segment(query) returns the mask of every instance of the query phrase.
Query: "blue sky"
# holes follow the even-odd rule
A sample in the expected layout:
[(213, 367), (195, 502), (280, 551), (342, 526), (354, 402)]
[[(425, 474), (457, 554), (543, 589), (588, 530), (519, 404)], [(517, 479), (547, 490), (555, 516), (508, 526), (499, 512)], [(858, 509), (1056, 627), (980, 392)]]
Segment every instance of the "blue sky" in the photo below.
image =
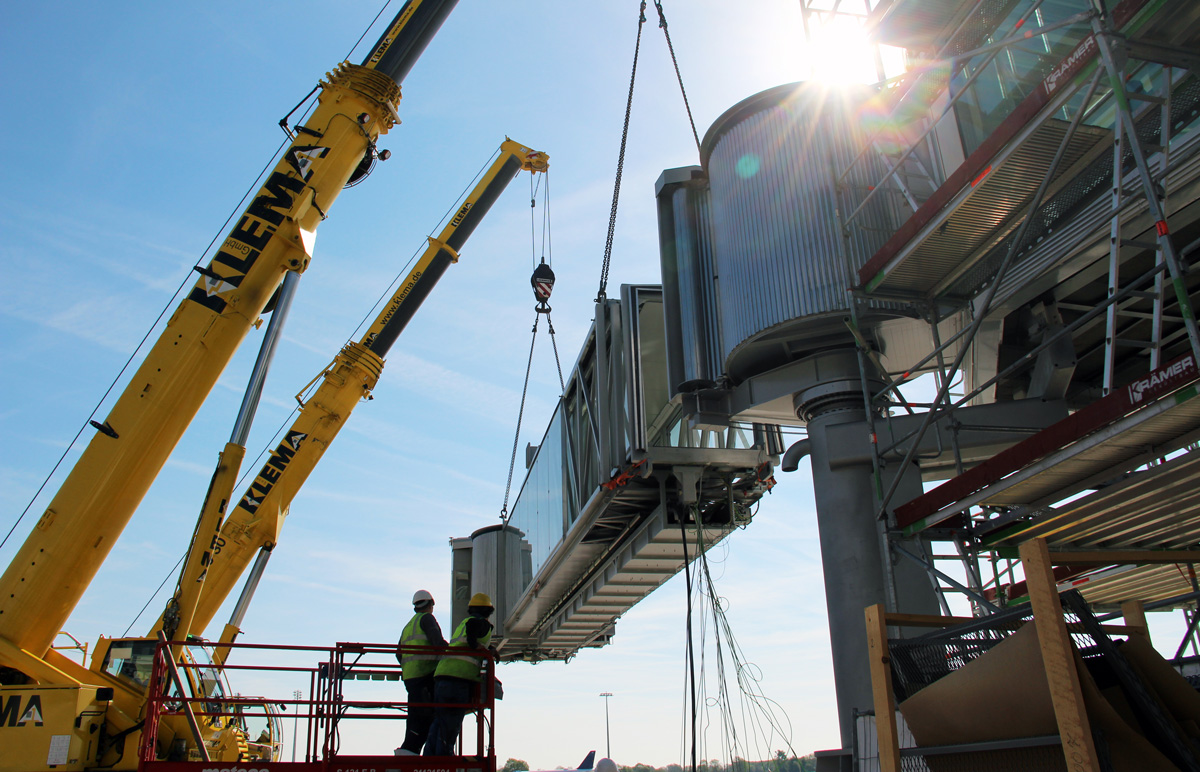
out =
[[(347, 52), (379, 7), (370, 2), (297, 2), (122, 3), (7, 4), (0, 14), (0, 58), (10, 76), (0, 137), (6, 150), (0, 205), (0, 356), (5, 363), (0, 410), (0, 523), (7, 532), (139, 340), (283, 138), (276, 123)], [(550, 155), (555, 325), (564, 361), (573, 362), (590, 320), (598, 283), (636, 26), (637, 2), (462, 1), (405, 82), (400, 124), (379, 144), (393, 153), (364, 184), (342, 194), (318, 232), (314, 262), (305, 273), (248, 447), (252, 458), (285, 421), (297, 393), (332, 357), (506, 135)], [(422, 587), (443, 598), (449, 589), (449, 540), (498, 521), (533, 316), (528, 181), (521, 176), (492, 211), (390, 355), (373, 401), (361, 404), (296, 501), (244, 628), (247, 641), (323, 645), (338, 641), (394, 642), (409, 614), (411, 592)], [(537, 769), (576, 764), (590, 748), (604, 749), (604, 691), (611, 692), (612, 751), (618, 762), (664, 764), (682, 760), (684, 587), (677, 578), (620, 620), (613, 645), (562, 663), (506, 666), (497, 730), (498, 756), (525, 758)], [(807, 469), (802, 466), (765, 499), (752, 525), (714, 552), (714, 572), (739, 644), (791, 728), (790, 744), (800, 754), (838, 744), (818, 547)], [(222, 378), (65, 628), (82, 641), (122, 634), (185, 549), (219, 448), (226, 442), (260, 335), (252, 334)], [(806, 76), (798, 2), (794, 0), (664, 3), (699, 133), (732, 104), (766, 88)], [(609, 285), (659, 281), (653, 183), (663, 169), (697, 163), (697, 153), (652, 4), (645, 28)], [(521, 443), (539, 441), (559, 389), (550, 348), (541, 336)], [(362, 752), (386, 752), (400, 743), (396, 737), (357, 731), (343, 740)], [(729, 755), (714, 714), (700, 754), (707, 759)], [(740, 755), (759, 759), (786, 745), (778, 734), (741, 746)], [(41, 511), (36, 503), (0, 554), (5, 565)], [(133, 630), (143, 633), (166, 598), (159, 596)]]

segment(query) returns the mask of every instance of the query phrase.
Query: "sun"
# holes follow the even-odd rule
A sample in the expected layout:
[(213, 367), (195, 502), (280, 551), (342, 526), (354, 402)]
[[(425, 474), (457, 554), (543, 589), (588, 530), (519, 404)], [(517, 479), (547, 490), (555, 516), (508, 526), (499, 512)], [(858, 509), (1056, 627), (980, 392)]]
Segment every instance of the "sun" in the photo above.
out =
[(904, 70), (903, 54), (901, 50), (872, 43), (862, 25), (855, 19), (842, 16), (823, 19), (812, 27), (806, 53), (812, 80), (833, 84), (873, 83), (898, 74)]

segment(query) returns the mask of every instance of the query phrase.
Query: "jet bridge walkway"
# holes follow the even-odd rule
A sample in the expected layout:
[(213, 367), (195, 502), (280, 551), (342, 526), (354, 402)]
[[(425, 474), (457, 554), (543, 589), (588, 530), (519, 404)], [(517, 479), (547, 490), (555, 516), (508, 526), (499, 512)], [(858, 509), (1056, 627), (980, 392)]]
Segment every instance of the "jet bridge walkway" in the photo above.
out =
[(619, 299), (598, 304), (596, 317), (541, 443), (528, 451), (528, 473), (505, 524), (488, 527), (453, 542), (453, 619), (464, 617), (466, 600), (475, 592), (487, 592), (497, 605), (495, 641), (502, 659), (569, 659), (582, 648), (602, 646), (611, 640), (617, 618), (683, 569), (685, 563), (751, 521), (757, 500), (775, 484), (772, 475), (782, 445), (777, 427), (760, 425), (698, 426), (682, 416), (681, 397), (668, 390), (661, 288), (656, 286), (624, 285)]

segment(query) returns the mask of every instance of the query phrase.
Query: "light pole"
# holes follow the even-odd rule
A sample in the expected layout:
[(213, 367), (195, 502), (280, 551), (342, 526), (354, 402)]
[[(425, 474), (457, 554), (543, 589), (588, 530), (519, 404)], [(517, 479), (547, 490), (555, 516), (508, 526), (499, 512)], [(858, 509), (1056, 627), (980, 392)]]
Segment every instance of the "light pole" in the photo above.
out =
[(610, 692), (603, 692), (598, 695), (605, 698), (606, 740), (606, 757), (611, 759), (611, 748), (609, 728), (609, 712), (608, 708), (609, 698), (614, 695)]
[(295, 711), (294, 716), (293, 743), (292, 758), (292, 762), (296, 762), (296, 749), (298, 738), (298, 714), (300, 710), (300, 706), (298, 702), (302, 696), (302, 692), (299, 690), (294, 690), (293, 695), (297, 702), (297, 703), (294, 707)]

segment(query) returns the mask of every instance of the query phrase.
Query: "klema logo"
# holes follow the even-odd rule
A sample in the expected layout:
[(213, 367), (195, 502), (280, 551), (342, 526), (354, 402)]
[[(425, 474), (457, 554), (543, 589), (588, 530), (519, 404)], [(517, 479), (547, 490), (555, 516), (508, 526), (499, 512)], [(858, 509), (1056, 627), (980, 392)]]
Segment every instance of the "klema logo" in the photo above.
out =
[(19, 695), (9, 697), (0, 710), (0, 727), (21, 727), (31, 725), (42, 728), (43, 724), (42, 709), (40, 695), (34, 694), (28, 698), (23, 711), (21, 704), (23, 698)]
[(306, 438), (308, 434), (291, 430), (273, 451), (249, 489), (238, 505), (252, 514), (256, 513), (267, 494), (271, 491)]

